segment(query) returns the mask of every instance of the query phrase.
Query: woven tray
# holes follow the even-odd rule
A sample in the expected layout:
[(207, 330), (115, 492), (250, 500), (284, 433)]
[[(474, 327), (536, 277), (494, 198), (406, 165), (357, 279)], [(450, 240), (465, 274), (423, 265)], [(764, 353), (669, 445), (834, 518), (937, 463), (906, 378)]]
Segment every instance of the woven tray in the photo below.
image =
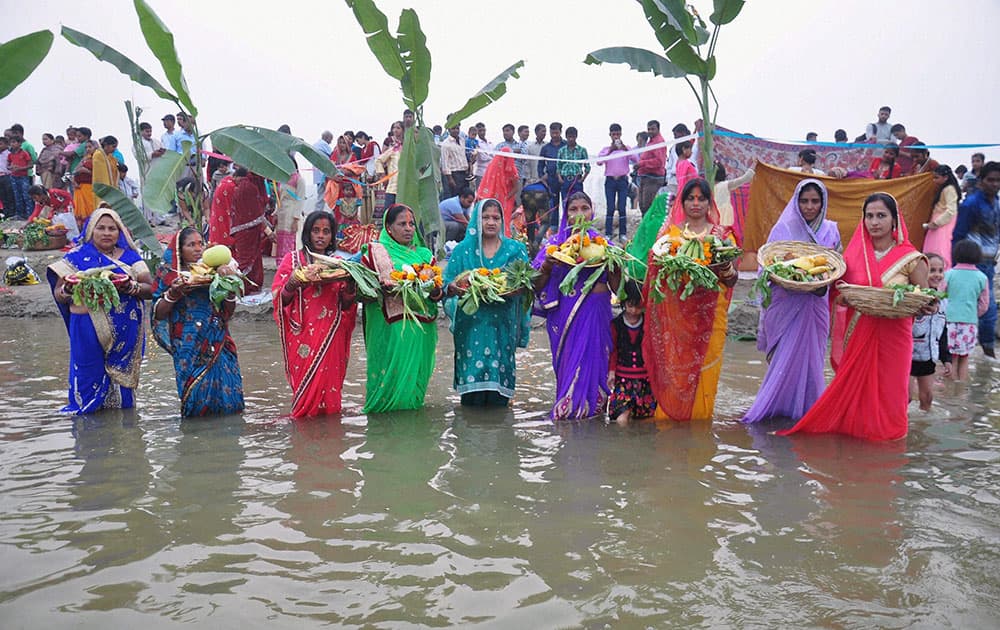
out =
[(905, 293), (903, 299), (894, 307), (892, 303), (895, 291), (893, 289), (841, 283), (837, 287), (838, 291), (848, 300), (850, 306), (861, 313), (884, 318), (897, 318), (912, 317), (918, 314), (919, 310), (936, 300), (934, 296), (925, 294)]
[(829, 286), (841, 278), (846, 273), (846, 264), (842, 256), (834, 250), (816, 244), (797, 241), (774, 241), (763, 245), (758, 249), (757, 256), (758, 264), (763, 267), (783, 260), (785, 255), (789, 253), (799, 256), (821, 254), (827, 257), (828, 263), (833, 269), (824, 279), (818, 280), (799, 282), (779, 277), (773, 274), (769, 274), (771, 281), (788, 290), (800, 292), (810, 292), (823, 287)]

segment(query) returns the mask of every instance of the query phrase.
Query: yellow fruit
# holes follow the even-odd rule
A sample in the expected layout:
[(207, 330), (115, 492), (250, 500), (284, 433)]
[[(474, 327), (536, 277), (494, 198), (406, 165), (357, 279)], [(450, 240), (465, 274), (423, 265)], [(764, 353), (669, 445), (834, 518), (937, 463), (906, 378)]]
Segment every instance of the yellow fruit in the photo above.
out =
[(603, 257), (605, 254), (605, 247), (596, 243), (592, 242), (591, 243), (581, 248), (580, 253), (580, 257), (586, 260)]
[(215, 245), (205, 250), (202, 255), (202, 262), (208, 266), (214, 268), (228, 264), (232, 259), (232, 255), (230, 249), (224, 245)]
[(829, 272), (833, 270), (832, 266), (826, 265), (822, 265), (811, 268), (808, 271), (809, 274), (814, 276)]

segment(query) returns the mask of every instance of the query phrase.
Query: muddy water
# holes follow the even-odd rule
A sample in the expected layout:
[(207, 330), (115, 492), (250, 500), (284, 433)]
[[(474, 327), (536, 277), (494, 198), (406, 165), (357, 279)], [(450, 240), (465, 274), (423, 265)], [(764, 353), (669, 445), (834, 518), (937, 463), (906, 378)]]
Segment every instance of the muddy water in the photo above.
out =
[(171, 363), (160, 350), (151, 351), (134, 411), (74, 420), (53, 412), (63, 403), (67, 343), (60, 321), (4, 320), (0, 334), (0, 532), (0, 617), (3, 627), (176, 627), (176, 620), (225, 628), (367, 624), (371, 627), (864, 627), (995, 627), (1000, 601), (1000, 416), (996, 413), (1000, 372), (988, 363), (974, 367), (972, 388), (941, 389), (932, 414), (912, 413), (908, 439), (888, 446), (835, 437), (778, 438), (735, 421), (751, 401), (764, 369), (752, 343), (730, 341), (715, 423), (642, 423), (624, 428), (596, 422), (554, 426), (544, 419), (554, 389), (542, 334), (521, 356), (519, 393), (511, 411), (462, 411), (450, 390), (450, 337), (444, 331), (426, 409), (387, 417), (362, 417), (364, 356), (357, 338), (343, 417), (297, 422), (287, 420), (288, 396), (273, 326), (261, 321), (234, 323), (248, 395), (245, 415), (196, 422), (179, 420)]

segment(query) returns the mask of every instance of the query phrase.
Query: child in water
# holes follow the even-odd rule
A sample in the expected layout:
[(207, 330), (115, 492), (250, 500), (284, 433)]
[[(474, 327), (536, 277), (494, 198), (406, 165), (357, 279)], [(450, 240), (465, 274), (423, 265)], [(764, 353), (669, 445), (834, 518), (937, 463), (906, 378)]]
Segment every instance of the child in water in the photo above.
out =
[(610, 359), (609, 388), (611, 392), (608, 409), (609, 418), (621, 424), (626, 424), (630, 418), (644, 418), (653, 416), (656, 406), (656, 402), (653, 396), (642, 354), (644, 308), (640, 286), (633, 280), (629, 280), (625, 286), (626, 299), (623, 311), (611, 322), (612, 348)]
[(978, 344), (978, 318), (987, 311), (989, 303), (988, 278), (974, 266), (982, 261), (982, 251), (978, 244), (970, 240), (966, 239), (954, 244), (952, 258), (955, 266), (945, 273), (941, 289), (948, 292), (948, 303), (945, 311), (948, 331), (948, 347), (953, 357), (955, 379), (960, 382), (968, 379), (968, 357)]
[[(916, 316), (913, 325), (913, 351), (911, 365), (911, 374), (910, 399), (918, 399), (920, 409), (926, 411), (930, 409), (933, 398), (932, 387), (936, 361), (940, 360), (944, 368), (944, 376), (951, 376), (951, 356), (948, 350), (945, 313), (947, 301), (943, 300), (940, 308), (936, 314)], [(929, 253), (927, 257), (929, 264), (928, 286), (933, 289), (938, 289), (944, 277), (944, 259), (937, 254)]]

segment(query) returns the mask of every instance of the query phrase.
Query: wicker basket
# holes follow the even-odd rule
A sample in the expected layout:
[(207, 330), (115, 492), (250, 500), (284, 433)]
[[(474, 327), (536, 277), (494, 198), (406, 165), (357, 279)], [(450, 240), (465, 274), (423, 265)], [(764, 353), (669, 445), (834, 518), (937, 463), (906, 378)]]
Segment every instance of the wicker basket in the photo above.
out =
[(29, 251), (50, 250), (61, 249), (67, 245), (67, 238), (66, 234), (56, 236), (47, 234), (48, 242), (36, 243), (29, 247), (23, 247), (23, 235), (18, 241), (24, 250)]
[(850, 306), (861, 313), (884, 318), (896, 318), (913, 317), (924, 307), (936, 300), (932, 295), (907, 292), (897, 304), (893, 307), (894, 289), (842, 283), (837, 286), (838, 291), (846, 298)]
[(826, 278), (817, 280), (798, 282), (770, 274), (770, 280), (787, 290), (801, 292), (810, 292), (823, 287), (829, 286), (841, 278), (846, 273), (846, 264), (842, 256), (834, 250), (816, 244), (797, 241), (774, 241), (762, 245), (757, 252), (758, 263), (763, 267), (783, 259), (786, 254), (792, 254), (796, 256), (817, 255), (827, 256), (828, 263), (833, 269)]

